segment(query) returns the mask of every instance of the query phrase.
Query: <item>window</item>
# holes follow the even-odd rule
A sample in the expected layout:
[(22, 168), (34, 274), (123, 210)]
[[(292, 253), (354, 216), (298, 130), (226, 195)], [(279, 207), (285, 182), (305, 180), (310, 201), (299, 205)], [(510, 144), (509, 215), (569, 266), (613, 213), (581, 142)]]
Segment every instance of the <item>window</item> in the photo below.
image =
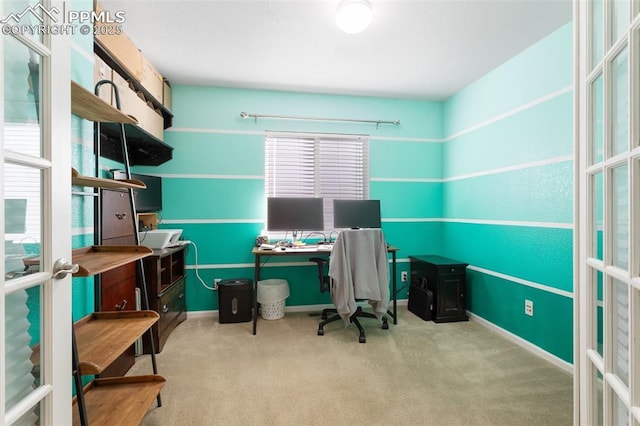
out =
[(282, 133), (267, 133), (265, 141), (265, 157), (266, 197), (324, 197), (324, 221), (326, 230), (333, 230), (333, 199), (369, 199), (368, 136), (356, 135), (305, 134)]

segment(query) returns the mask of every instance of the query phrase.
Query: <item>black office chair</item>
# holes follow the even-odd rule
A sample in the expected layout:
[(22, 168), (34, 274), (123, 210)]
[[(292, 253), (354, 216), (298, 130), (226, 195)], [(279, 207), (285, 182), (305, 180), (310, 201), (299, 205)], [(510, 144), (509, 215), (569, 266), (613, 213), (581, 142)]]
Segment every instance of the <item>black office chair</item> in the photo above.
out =
[[(327, 267), (330, 263), (328, 259), (322, 258), (315, 257), (308, 259), (317, 264), (317, 273), (321, 292), (331, 291), (333, 300), (333, 292), (337, 283), (329, 275), (326, 271)], [(359, 343), (366, 343), (366, 338), (365, 331), (358, 318), (371, 318), (379, 321), (379, 317), (373, 313), (363, 311), (362, 306), (357, 306), (349, 317), (349, 322), (355, 324), (359, 331)], [(319, 324), (317, 334), (320, 336), (324, 335), (324, 326), (343, 319), (338, 313), (337, 308), (328, 308), (322, 310), (322, 320)], [(379, 249), (384, 250), (384, 266), (388, 269), (388, 265), (386, 255), (386, 244), (380, 230), (379, 232), (381, 241), (377, 241), (378, 245), (383, 244), (375, 249)], [(382, 328), (387, 329), (389, 328), (386, 316), (386, 310), (389, 300), (385, 300), (383, 304), (384, 313), (381, 318), (382, 322)], [(340, 244), (342, 236), (339, 236), (335, 243)], [(373, 261), (373, 263), (379, 262), (383, 262), (381, 258)], [(372, 262), (362, 262), (369, 266)], [(366, 232), (364, 231), (344, 231), (347, 232)], [(361, 301), (367, 299), (355, 299), (354, 301)], [(374, 237), (377, 232), (372, 230)], [(388, 286), (388, 279), (386, 284)]]

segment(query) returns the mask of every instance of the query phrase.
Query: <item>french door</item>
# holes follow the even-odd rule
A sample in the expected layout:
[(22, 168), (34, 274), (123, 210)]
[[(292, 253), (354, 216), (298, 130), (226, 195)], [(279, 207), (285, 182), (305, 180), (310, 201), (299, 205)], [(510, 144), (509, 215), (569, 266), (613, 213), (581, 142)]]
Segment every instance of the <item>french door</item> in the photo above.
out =
[(0, 17), (5, 23), (0, 40), (1, 59), (0, 68), (0, 195), (3, 200), (0, 210), (0, 220), (4, 225), (0, 231), (5, 243), (0, 248), (4, 261), (0, 265), (0, 424), (28, 424), (71, 425), (71, 277), (61, 274), (54, 278), (54, 265), (58, 259), (71, 259), (70, 104), (70, 43), (67, 35), (7, 34), (4, 29), (8, 25), (17, 24), (19, 19), (41, 19), (44, 27), (52, 24), (50, 13), (63, 10), (63, 1), (14, 1), (0, 3)]
[(576, 105), (577, 109), (576, 144), (577, 195), (576, 212), (576, 324), (576, 424), (601, 425), (640, 425), (640, 115), (640, 2), (636, 0), (575, 1), (576, 57)]

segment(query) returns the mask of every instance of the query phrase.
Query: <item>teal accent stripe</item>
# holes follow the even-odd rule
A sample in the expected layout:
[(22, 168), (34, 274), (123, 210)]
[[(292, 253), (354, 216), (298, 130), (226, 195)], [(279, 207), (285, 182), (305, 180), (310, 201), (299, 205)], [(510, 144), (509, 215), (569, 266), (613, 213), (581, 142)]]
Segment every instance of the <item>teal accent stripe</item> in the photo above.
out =
[(386, 182), (376, 181), (370, 183), (370, 199), (381, 199), (381, 214), (382, 218), (391, 217), (395, 218), (434, 217), (438, 218), (442, 217), (442, 206), (441, 202), (443, 195), (443, 183), (419, 182)]
[(453, 218), (527, 221), (542, 222), (573, 222), (573, 171), (572, 162), (552, 164), (478, 177), (447, 182), (444, 191), (444, 217)]
[[(347, 96), (260, 90), (219, 88), (194, 86), (175, 85), (172, 87), (174, 118), (174, 126), (180, 128), (221, 129), (251, 131), (282, 131), (357, 134), (367, 134), (385, 137), (442, 138), (442, 103), (436, 102), (407, 99)], [(303, 121), (275, 120), (261, 119), (257, 120), (240, 118), (240, 112), (260, 114), (306, 117), (340, 118), (374, 120), (401, 120), (401, 126), (367, 124)]]
[(468, 128), (546, 95), (573, 85), (573, 24), (570, 22), (470, 85), (447, 100), (444, 105), (445, 135), (454, 135)]
[(444, 223), (443, 228), (443, 253), (447, 256), (475, 266), (569, 292), (573, 292), (573, 233), (571, 229), (533, 228), (512, 226), (482, 225), (459, 223)]
[(536, 106), (472, 132), (467, 133), (444, 144), (445, 174), (447, 178), (524, 163), (571, 155), (573, 150), (572, 104), (573, 98), (570, 92)]
[[(538, 346), (548, 352), (568, 362), (572, 362), (573, 356), (572, 348), (573, 334), (573, 299), (567, 298), (537, 289), (521, 285), (499, 278), (467, 269), (467, 286), (466, 299), (468, 309), (475, 314), (496, 325)], [(524, 300), (531, 300), (534, 304), (534, 317), (524, 315)]]
[(249, 135), (206, 133), (178, 132), (165, 132), (165, 142), (174, 147), (172, 160), (159, 167), (135, 167), (136, 172), (154, 174), (158, 174), (160, 169), (162, 174), (177, 174), (234, 175), (264, 175), (264, 135)]
[(441, 178), (443, 163), (443, 144), (439, 143), (383, 141), (370, 141), (370, 178)]
[(247, 179), (191, 179), (163, 178), (163, 203), (162, 218), (171, 219), (223, 219), (227, 218), (242, 219), (266, 218), (266, 203), (264, 195), (264, 180), (260, 179), (255, 180)]

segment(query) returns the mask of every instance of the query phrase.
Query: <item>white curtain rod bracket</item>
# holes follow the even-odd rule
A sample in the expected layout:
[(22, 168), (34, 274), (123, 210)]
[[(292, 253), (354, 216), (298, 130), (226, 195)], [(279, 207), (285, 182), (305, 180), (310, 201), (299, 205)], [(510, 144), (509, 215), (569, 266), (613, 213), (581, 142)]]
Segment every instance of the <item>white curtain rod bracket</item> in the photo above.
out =
[(331, 118), (306, 117), (273, 115), (257, 114), (252, 114), (241, 111), (240, 116), (242, 119), (253, 118), (256, 124), (258, 119), (274, 119), (289, 120), (312, 121), (320, 121), (343, 122), (361, 123), (376, 124), (376, 129), (378, 129), (380, 124), (400, 125), (400, 120), (384, 121), (386, 120), (373, 120), (353, 119)]

